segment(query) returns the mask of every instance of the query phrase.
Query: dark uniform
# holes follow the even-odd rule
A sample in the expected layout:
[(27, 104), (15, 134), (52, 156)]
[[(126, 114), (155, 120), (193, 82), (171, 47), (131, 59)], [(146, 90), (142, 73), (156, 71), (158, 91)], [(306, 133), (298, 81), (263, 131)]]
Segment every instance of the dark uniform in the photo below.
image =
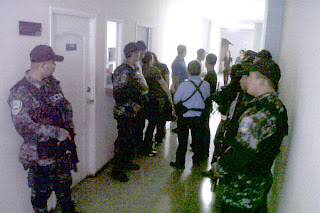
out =
[(225, 133), (224, 143), (228, 146), (224, 151), (219, 161), (220, 169), (220, 173), (224, 175), (220, 180), (220, 191), (222, 195), (222, 199), (225, 205), (223, 207), (226, 212), (251, 212), (266, 211), (266, 198), (272, 184), (272, 179), (271, 168), (275, 158), (279, 153), (281, 144), (284, 137), (288, 133), (287, 112), (284, 105), (279, 99), (277, 92), (267, 93), (255, 98), (249, 102), (246, 109), (241, 115), (238, 121), (236, 133), (228, 132)]
[[(114, 109), (114, 117), (118, 123), (118, 136), (115, 142), (114, 163), (113, 174), (115, 175), (123, 173), (131, 162), (134, 152), (136, 145), (136, 141), (133, 136), (138, 124), (137, 119), (137, 114), (134, 110), (134, 106), (138, 105), (142, 106), (142, 97), (141, 93), (142, 89), (136, 76), (136, 68), (132, 66), (127, 63), (123, 63), (115, 70), (112, 77), (113, 85), (113, 95), (116, 103)], [(119, 177), (118, 179), (124, 179)]]
[[(76, 164), (78, 161), (75, 144), (73, 140), (74, 136), (71, 105), (63, 94), (58, 81), (52, 76), (44, 79), (41, 83), (31, 77), (27, 70), (26, 76), (12, 88), (8, 99), (8, 103), (11, 109), (12, 120), (17, 131), (23, 137), (24, 141), (21, 146), (19, 158), (23, 165), (25, 170), (29, 170), (28, 177), (28, 183), (32, 190), (31, 197), (32, 204), (35, 212), (47, 212), (47, 200), (54, 190), (58, 200), (63, 212), (75, 212), (73, 203), (71, 199), (70, 187), (72, 182), (71, 170), (76, 170)], [(68, 130), (73, 139), (60, 142), (57, 140), (60, 127)]]
[(209, 82), (210, 86), (210, 91), (211, 95), (215, 93), (216, 92), (217, 82), (217, 75), (215, 71), (216, 70), (208, 70), (206, 76), (204, 78), (205, 81)]
[[(222, 155), (224, 151), (227, 147), (227, 145), (223, 143), (225, 139), (226, 135), (226, 133), (228, 133), (228, 137), (234, 137), (237, 131), (238, 121), (239, 118), (246, 108), (247, 102), (249, 102), (252, 98), (253, 97), (249, 95), (241, 90), (240, 91), (235, 93), (236, 96), (235, 96), (234, 100), (230, 103), (225, 102), (224, 104), (228, 104), (229, 108), (228, 112), (226, 114), (226, 119), (221, 121), (218, 126), (214, 140), (214, 151), (213, 156), (212, 163), (216, 162), (218, 158)], [(221, 105), (220, 104), (222, 110), (225, 106)]]

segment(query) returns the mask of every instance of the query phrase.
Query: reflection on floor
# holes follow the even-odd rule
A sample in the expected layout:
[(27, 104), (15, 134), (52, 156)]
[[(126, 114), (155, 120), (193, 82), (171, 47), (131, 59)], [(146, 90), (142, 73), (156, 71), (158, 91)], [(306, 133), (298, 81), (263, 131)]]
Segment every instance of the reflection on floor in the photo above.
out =
[[(73, 188), (73, 198), (79, 212), (87, 213), (164, 213), (202, 212), (200, 213), (215, 212), (213, 203), (214, 203), (215, 196), (211, 189), (212, 185), (210, 179), (201, 177), (200, 173), (210, 168), (210, 164), (208, 163), (197, 168), (192, 166), (192, 151), (187, 151), (186, 163), (186, 167), (184, 171), (178, 171), (169, 166), (170, 161), (174, 161), (177, 147), (177, 134), (171, 132), (169, 124), (165, 142), (156, 149), (160, 151), (158, 155), (154, 157), (138, 157), (135, 162), (140, 163), (141, 169), (137, 171), (133, 171), (127, 172), (131, 180), (125, 184), (111, 179), (110, 174), (110, 168), (107, 168), (94, 178), (87, 178)], [(219, 113), (214, 113), (210, 120), (211, 136), (210, 155), (208, 162), (211, 160), (213, 149), (213, 138), (220, 119)]]

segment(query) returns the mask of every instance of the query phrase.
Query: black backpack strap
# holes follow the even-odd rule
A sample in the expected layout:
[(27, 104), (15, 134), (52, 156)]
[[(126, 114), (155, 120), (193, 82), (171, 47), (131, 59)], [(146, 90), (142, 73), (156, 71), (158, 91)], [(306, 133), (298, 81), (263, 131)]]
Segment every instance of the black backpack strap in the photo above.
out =
[[(203, 82), (203, 80), (201, 81), (199, 85), (196, 85), (193, 81), (189, 80), (196, 88), (196, 89), (190, 98), (187, 99), (189, 99), (198, 91), (200, 94), (204, 102), (205, 102), (205, 100), (201, 91), (200, 88)], [(195, 111), (199, 111), (202, 112), (203, 110), (204, 109), (196, 108), (190, 108), (189, 110)]]
[[(190, 95), (192, 96), (190, 96), (186, 99), (180, 102), (182, 102), (183, 103), (187, 101), (194, 96), (194, 94), (198, 91), (197, 86), (193, 81), (189, 80), (188, 81), (192, 82), (195, 86), (196, 88), (192, 94)], [(202, 83), (202, 80), (199, 86), (200, 87)]]
[(200, 83), (199, 86), (194, 83), (194, 82), (190, 80), (191, 84), (192, 82), (196, 88), (196, 89), (195, 93), (197, 90), (200, 94), (203, 100), (204, 101), (205, 101), (204, 97), (200, 89), (201, 86), (203, 82), (203, 79)]

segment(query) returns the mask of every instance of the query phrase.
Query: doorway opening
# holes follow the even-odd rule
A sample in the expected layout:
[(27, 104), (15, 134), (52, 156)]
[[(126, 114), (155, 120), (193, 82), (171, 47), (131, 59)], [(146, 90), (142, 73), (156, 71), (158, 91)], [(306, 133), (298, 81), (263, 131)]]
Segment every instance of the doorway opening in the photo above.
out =
[(147, 46), (147, 50), (150, 51), (151, 51), (152, 47), (152, 28), (150, 27), (139, 25), (137, 25), (136, 28), (136, 41), (143, 40)]
[(112, 21), (107, 21), (106, 24), (106, 45), (105, 50), (106, 48), (105, 71), (105, 88), (112, 88), (112, 82), (111, 77), (114, 70), (121, 62), (121, 53), (120, 49), (121, 45), (121, 24), (120, 22)]

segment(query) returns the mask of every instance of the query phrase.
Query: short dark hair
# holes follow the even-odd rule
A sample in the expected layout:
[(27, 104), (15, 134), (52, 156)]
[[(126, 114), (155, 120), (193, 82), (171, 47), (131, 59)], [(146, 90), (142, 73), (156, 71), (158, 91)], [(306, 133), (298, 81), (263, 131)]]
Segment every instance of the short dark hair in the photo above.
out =
[(153, 57), (152, 52), (148, 51), (147, 51), (143, 59), (142, 58), (142, 63), (145, 64), (149, 64)]
[(188, 67), (188, 73), (192, 76), (196, 76), (200, 75), (201, 71), (201, 67), (200, 63), (196, 60), (192, 60), (194, 61), (189, 62)]
[(217, 61), (217, 56), (215, 54), (211, 53), (209, 53), (206, 57), (206, 63), (210, 65), (215, 65)]
[(125, 56), (127, 59), (130, 58), (133, 52), (137, 52), (138, 50), (137, 44), (135, 42), (131, 42), (129, 43), (125, 46), (123, 51)]
[(144, 41), (140, 40), (136, 42), (137, 46), (139, 51), (142, 51), (147, 50), (147, 47)]
[(199, 57), (206, 53), (204, 49), (202, 48), (200, 49), (198, 49), (197, 52), (197, 57)]

